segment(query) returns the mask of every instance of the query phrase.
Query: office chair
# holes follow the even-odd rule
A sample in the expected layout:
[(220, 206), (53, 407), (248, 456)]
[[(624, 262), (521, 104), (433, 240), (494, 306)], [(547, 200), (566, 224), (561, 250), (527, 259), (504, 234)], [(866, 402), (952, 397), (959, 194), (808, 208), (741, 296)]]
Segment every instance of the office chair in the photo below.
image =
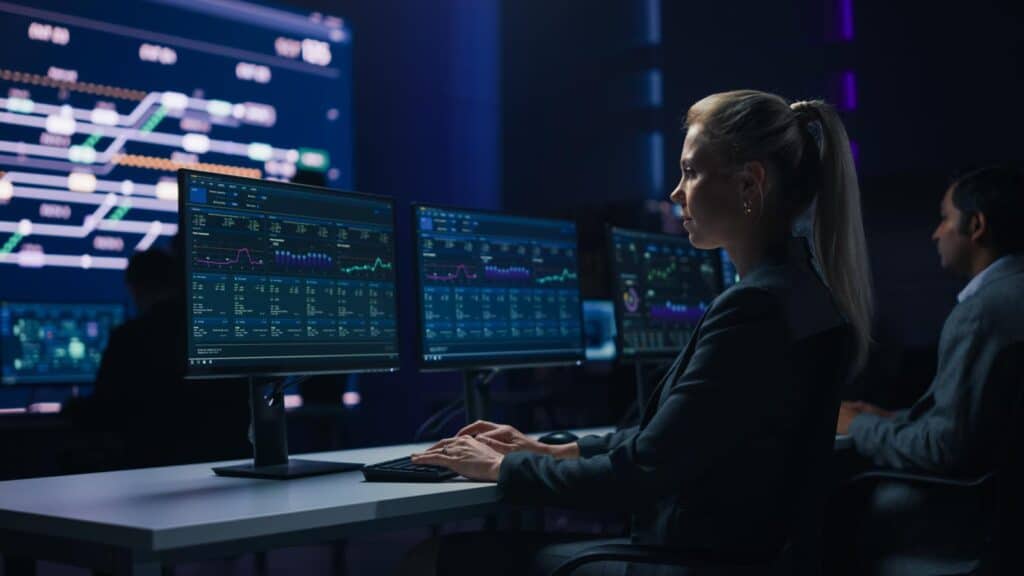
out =
[(803, 464), (793, 469), (789, 498), (794, 504), (794, 511), (776, 542), (770, 543), (762, 550), (722, 553), (704, 549), (685, 549), (673, 547), (626, 544), (601, 545), (586, 549), (559, 566), (552, 576), (568, 576), (581, 566), (597, 562), (625, 562), (633, 564), (685, 567), (750, 568), (762, 574), (783, 571), (794, 574), (821, 574), (821, 531), (828, 492), (828, 475), (830, 471), (841, 387), (850, 365), (852, 336), (849, 325), (844, 324), (796, 342), (793, 363), (793, 378), (800, 383), (798, 389), (807, 391), (807, 403), (795, 440), (799, 443), (792, 462)]
[(1024, 527), (1021, 488), (1024, 484), (1024, 376), (1024, 342), (1016, 342), (1000, 351), (994, 362), (984, 402), (993, 410), (989, 414), (995, 428), (990, 433), (991, 471), (970, 478), (955, 478), (932, 474), (876, 470), (866, 472), (852, 478), (844, 489), (856, 509), (865, 511), (850, 556), (855, 566), (848, 566), (858, 574), (903, 575), (940, 574), (944, 576), (1024, 573), (1024, 566), (1008, 538)]

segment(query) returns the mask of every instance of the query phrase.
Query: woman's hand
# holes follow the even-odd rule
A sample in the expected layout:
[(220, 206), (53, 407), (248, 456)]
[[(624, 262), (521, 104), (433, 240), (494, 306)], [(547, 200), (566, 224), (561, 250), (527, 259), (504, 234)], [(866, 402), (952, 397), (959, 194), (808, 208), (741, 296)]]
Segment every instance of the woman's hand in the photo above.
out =
[(496, 424), (488, 421), (479, 420), (461, 429), (456, 437), (467, 436), (474, 437), (494, 450), (502, 454), (520, 451), (563, 457), (560, 453), (565, 451), (563, 446), (546, 445), (524, 434), (512, 426)]
[(412, 463), (443, 466), (452, 470), (469, 479), (487, 481), (497, 481), (504, 456), (484, 443), (470, 436), (465, 435), (440, 441), (425, 452), (412, 454)]

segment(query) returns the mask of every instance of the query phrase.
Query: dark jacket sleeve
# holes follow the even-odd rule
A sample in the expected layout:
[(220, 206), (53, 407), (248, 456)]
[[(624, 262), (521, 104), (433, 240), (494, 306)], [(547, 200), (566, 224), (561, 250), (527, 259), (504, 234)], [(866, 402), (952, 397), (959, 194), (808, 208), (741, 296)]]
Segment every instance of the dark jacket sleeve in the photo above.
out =
[[(522, 452), (507, 454), (502, 464), (497, 485), (509, 500), (585, 507), (630, 509), (692, 485), (711, 468), (716, 460), (725, 457), (750, 434), (750, 419), (737, 408), (737, 398), (759, 384), (757, 370), (772, 370), (773, 362), (778, 364), (785, 339), (786, 325), (777, 299), (766, 291), (750, 288), (732, 292), (712, 306), (698, 334), (693, 355), (674, 381), (667, 382), (654, 415), (641, 430), (631, 435), (622, 434), (608, 439), (609, 451), (585, 458), (566, 460)], [(586, 449), (596, 448), (604, 441), (595, 441)]]
[(602, 435), (590, 435), (582, 437), (577, 441), (581, 458), (587, 458), (607, 452), (622, 444), (638, 433), (639, 429), (637, 425), (629, 428), (624, 429)]

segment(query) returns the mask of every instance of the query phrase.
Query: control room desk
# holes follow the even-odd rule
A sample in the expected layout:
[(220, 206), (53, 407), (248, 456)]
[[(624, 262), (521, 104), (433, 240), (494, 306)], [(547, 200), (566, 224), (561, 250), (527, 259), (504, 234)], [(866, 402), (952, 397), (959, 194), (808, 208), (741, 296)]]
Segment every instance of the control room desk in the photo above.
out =
[[(84, 566), (120, 574), (159, 576), (163, 564), (339, 539), (356, 533), (436, 523), (485, 515), (500, 509), (498, 490), (494, 483), (457, 480), (440, 483), (366, 483), (359, 471), (284, 481), (218, 477), (204, 464), (28, 479), (0, 482), (0, 554), (11, 554)], [(429, 444), (413, 444), (312, 454), (311, 459), (373, 463), (404, 456)], [(600, 433), (609, 429), (589, 429), (578, 433)]]
[[(366, 483), (358, 471), (283, 481), (218, 477), (206, 462), (201, 464), (19, 480), (0, 482), (0, 554), (14, 554), (84, 566), (120, 574), (160, 575), (162, 564), (338, 539), (352, 534), (397, 527), (421, 525), (485, 515), (498, 509), (498, 492), (494, 483), (457, 480), (440, 483)], [(304, 456), (311, 459), (373, 463), (404, 456), (429, 443), (321, 453)]]

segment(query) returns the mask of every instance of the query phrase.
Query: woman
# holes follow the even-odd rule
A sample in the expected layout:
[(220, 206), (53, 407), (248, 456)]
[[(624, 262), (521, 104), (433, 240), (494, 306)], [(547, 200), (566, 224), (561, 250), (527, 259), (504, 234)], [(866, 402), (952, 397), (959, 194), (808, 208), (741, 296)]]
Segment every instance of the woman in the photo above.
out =
[[(856, 177), (847, 135), (834, 109), (820, 101), (788, 103), (779, 96), (755, 91), (737, 91), (710, 95), (690, 107), (680, 165), (682, 178), (670, 198), (680, 206), (691, 243), (701, 249), (725, 248), (742, 280), (717, 298), (695, 329), (691, 339), (653, 395), (640, 427), (560, 446), (544, 446), (509, 427), (479, 421), (413, 458), (418, 463), (444, 465), (471, 479), (496, 481), (509, 501), (627, 510), (632, 514), (632, 542), (706, 548), (720, 551), (757, 549), (779, 534), (780, 519), (792, 510), (784, 495), (792, 479), (797, 415), (808, 392), (794, 383), (792, 359), (795, 342), (848, 322), (855, 336), (854, 369), (864, 365), (872, 310), (869, 276)], [(793, 226), (807, 214), (813, 217), (814, 260), (804, 238), (792, 238)]]

